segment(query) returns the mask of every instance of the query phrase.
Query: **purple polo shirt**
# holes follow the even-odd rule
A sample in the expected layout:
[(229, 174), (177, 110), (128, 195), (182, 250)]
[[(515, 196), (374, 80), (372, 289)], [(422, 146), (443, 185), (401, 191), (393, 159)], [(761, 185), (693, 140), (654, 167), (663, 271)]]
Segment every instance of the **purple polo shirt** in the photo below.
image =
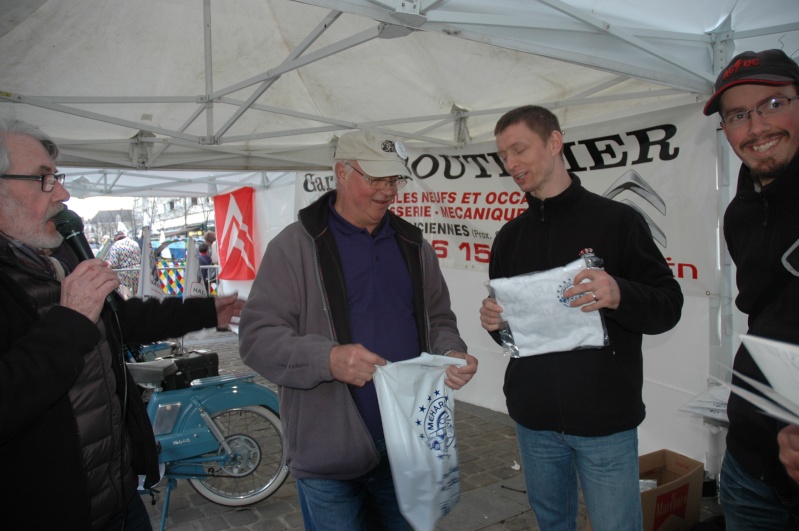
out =
[[(413, 306), (413, 295), (409, 272), (395, 238), (395, 232), (388, 222), (388, 213), (373, 235), (366, 230), (354, 226), (339, 215), (332, 206), (335, 198), (331, 198), (329, 224), (335, 239), (341, 259), (345, 278), (353, 344), (358, 343), (390, 361), (399, 361), (420, 356), (416, 323)], [(356, 405), (375, 441), (384, 437), (374, 382), (368, 382), (363, 388), (350, 386)]]

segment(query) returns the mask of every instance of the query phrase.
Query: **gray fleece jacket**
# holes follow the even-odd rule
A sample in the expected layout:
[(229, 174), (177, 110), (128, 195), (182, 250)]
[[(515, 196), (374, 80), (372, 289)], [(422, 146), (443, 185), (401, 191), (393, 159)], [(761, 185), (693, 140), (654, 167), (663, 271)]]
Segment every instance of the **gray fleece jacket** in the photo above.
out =
[[(352, 479), (363, 475), (377, 465), (379, 458), (373, 441), (356, 407), (348, 385), (333, 379), (329, 369), (329, 353), (334, 346), (352, 342), (344, 276), (334, 237), (328, 228), (329, 200), (334, 190), (299, 212), (299, 221), (288, 226), (269, 243), (241, 317), (240, 328), (240, 351), (243, 361), (260, 374), (279, 386), (280, 415), (287, 444), (287, 458), (292, 475), (296, 478)], [(409, 270), (412, 282), (420, 352), (441, 353), (451, 349), (466, 352), (466, 346), (459, 336), (454, 313), (450, 310), (450, 297), (434, 251), (418, 228), (389, 212), (388, 217)]]

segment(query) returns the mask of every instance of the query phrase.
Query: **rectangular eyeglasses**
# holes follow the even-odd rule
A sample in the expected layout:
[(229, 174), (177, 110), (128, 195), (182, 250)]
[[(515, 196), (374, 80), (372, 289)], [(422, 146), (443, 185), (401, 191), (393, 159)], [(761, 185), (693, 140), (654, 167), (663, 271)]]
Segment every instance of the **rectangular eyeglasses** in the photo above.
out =
[(760, 116), (767, 117), (780, 114), (787, 109), (791, 101), (799, 98), (799, 96), (788, 97), (780, 96), (771, 98), (752, 109), (748, 110), (734, 110), (725, 115), (721, 121), (721, 125), (729, 130), (735, 129), (745, 124), (750, 118), (750, 113), (756, 111)]
[(44, 192), (50, 192), (54, 189), (56, 182), (64, 184), (66, 175), (62, 173), (57, 174), (27, 175), (22, 175), (6, 174), (0, 175), (0, 178), (16, 180), (20, 180), (41, 181), (41, 190)]
[(370, 188), (377, 190), (382, 190), (387, 188), (391, 188), (398, 190), (405, 186), (408, 180), (404, 177), (396, 177), (392, 178), (388, 177), (384, 178), (374, 178), (366, 175), (347, 162), (349, 167), (363, 177), (369, 184)]

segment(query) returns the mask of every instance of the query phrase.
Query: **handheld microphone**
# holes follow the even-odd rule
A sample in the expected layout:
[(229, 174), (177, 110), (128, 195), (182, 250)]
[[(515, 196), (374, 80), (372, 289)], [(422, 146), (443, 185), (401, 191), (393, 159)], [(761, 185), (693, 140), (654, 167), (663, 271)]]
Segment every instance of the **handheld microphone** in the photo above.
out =
[[(65, 208), (52, 218), (57, 230), (64, 238), (81, 262), (82, 261), (94, 258), (91, 248), (83, 232), (84, 228), (83, 222), (79, 215), (72, 211)], [(109, 293), (105, 301), (112, 311), (117, 312), (117, 306), (113, 295)]]

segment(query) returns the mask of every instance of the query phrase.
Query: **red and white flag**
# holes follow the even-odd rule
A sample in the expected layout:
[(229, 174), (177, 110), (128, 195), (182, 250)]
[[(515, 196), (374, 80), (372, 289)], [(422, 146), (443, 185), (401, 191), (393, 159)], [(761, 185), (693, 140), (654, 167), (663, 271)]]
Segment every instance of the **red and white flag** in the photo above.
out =
[(254, 241), (252, 236), (253, 220), (254, 188), (246, 187), (227, 194), (218, 195), (214, 197), (215, 216), (217, 227), (217, 246), (219, 254), (219, 278), (227, 280), (249, 280), (254, 279), (256, 274)]

